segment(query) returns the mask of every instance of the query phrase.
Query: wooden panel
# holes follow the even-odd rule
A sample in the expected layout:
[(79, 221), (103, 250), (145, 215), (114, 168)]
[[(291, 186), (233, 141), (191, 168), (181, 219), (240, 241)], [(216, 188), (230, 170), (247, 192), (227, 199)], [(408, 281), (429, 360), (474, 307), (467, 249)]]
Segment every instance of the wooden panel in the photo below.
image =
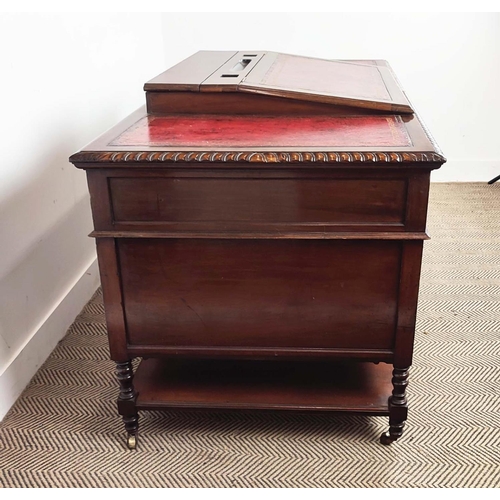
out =
[(243, 179), (219, 178), (215, 179), (195, 178), (114, 178), (109, 179), (115, 221), (222, 222), (239, 222), (255, 224), (261, 222), (302, 223), (402, 223), (404, 219), (406, 188), (406, 181), (402, 179), (393, 180), (315, 179)]
[(297, 348), (283, 347), (265, 348), (261, 347), (201, 346), (167, 346), (149, 345), (133, 346), (129, 345), (127, 349), (132, 357), (139, 357), (148, 358), (152, 357), (183, 358), (237, 359), (242, 360), (250, 359), (259, 360), (310, 360), (314, 359), (321, 360), (327, 359), (332, 361), (342, 359), (350, 359), (359, 361), (382, 362), (392, 363), (394, 356), (394, 349), (334, 348), (309, 348), (301, 347)]
[(430, 178), (430, 172), (418, 172), (409, 176), (406, 215), (406, 228), (411, 231), (425, 231), (426, 225)]
[(111, 211), (111, 204), (110, 197), (107, 174), (101, 170), (87, 171), (87, 180), (90, 197), (94, 227), (97, 230), (113, 230), (113, 217)]
[(135, 388), (139, 394), (137, 405), (139, 409), (185, 408), (251, 409), (338, 411), (358, 411), (375, 414), (388, 414), (388, 398), (391, 393), (391, 366), (384, 364), (315, 362), (247, 361), (169, 360), (148, 359), (141, 362), (135, 377)]
[(390, 101), (391, 98), (378, 67), (374, 65), (368, 65), (345, 61), (338, 61), (283, 54), (269, 54), (256, 70), (246, 78), (246, 83), (256, 87), (260, 86), (278, 89), (289, 89), (298, 93), (297, 98), (301, 99), (300, 92), (317, 94), (376, 100)]
[(410, 242), (405, 242), (403, 246), (401, 262), (401, 282), (398, 301), (397, 338), (396, 337), (394, 367), (405, 368), (411, 366), (412, 362), (416, 320), (420, 276), (423, 246), (423, 242), (419, 241), (414, 241)]
[(147, 82), (144, 86), (144, 90), (167, 90), (172, 89), (181, 90), (198, 91), (201, 83), (235, 54), (235, 51), (199, 51), (166, 71)]
[(259, 230), (252, 224), (243, 228), (231, 223), (224, 223), (224, 229), (205, 223), (148, 223), (146, 228), (139, 226), (146, 223), (136, 223), (118, 224), (121, 230), (107, 231), (94, 231), (88, 236), (98, 238), (133, 238), (156, 239), (250, 239), (277, 240), (281, 239), (330, 240), (385, 240), (398, 241), (429, 240), (428, 235), (424, 232), (402, 232), (398, 226), (392, 227), (392, 231), (380, 231), (381, 226), (371, 227), (372, 231), (368, 232), (359, 230), (359, 227), (363, 228), (367, 226), (322, 225), (270, 224), (259, 224)]
[(134, 345), (201, 346), (320, 347), (393, 349), (399, 279), (401, 242), (377, 241), (238, 240), (143, 240), (122, 239), (117, 241), (121, 271), (129, 344)]
[(412, 113), (413, 111), (405, 96), (395, 81), (389, 68), (381, 66), (359, 64), (351, 62), (326, 60), (283, 54), (267, 54), (253, 71), (238, 86), (238, 90), (265, 94), (276, 95), (302, 100), (308, 100), (329, 103), (348, 104), (358, 107)]
[(240, 52), (236, 54), (222, 66), (212, 73), (200, 86), (200, 92), (219, 92), (236, 91), (239, 83), (252, 71), (264, 55), (264, 52)]
[(120, 285), (120, 279), (115, 244), (115, 240), (111, 238), (100, 238), (96, 240), (99, 269), (105, 307), (105, 314), (111, 359), (117, 362), (123, 362), (129, 359), (126, 343), (126, 330)]
[[(240, 92), (224, 92), (223, 94), (214, 92), (183, 92), (179, 91), (161, 92), (147, 91), (146, 98), (148, 114), (232, 114), (253, 115), (260, 114), (267, 115), (272, 114), (277, 115), (310, 115), (314, 114), (325, 115), (359, 115), (359, 108), (314, 102), (301, 101), (275, 96), (260, 95)], [(386, 113), (386, 111), (364, 110), (364, 114), (377, 114)]]

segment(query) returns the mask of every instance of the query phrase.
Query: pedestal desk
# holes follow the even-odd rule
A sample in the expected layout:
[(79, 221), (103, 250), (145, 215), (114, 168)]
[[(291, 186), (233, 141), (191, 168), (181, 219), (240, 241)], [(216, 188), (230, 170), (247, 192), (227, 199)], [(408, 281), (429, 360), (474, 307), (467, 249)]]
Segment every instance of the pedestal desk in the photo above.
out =
[[(87, 172), (111, 354), (120, 386), (117, 408), (125, 423), (130, 449), (136, 446), (139, 410), (198, 408), (361, 412), (389, 416), (389, 429), (380, 439), (386, 445), (400, 437), (407, 417), (406, 389), (412, 357), (422, 250), (425, 233), (430, 172), (445, 162), (385, 61), (330, 61), (266, 52), (215, 52), (199, 52), (145, 84), (147, 105), (69, 159)], [(135, 375), (130, 360), (142, 358)]]

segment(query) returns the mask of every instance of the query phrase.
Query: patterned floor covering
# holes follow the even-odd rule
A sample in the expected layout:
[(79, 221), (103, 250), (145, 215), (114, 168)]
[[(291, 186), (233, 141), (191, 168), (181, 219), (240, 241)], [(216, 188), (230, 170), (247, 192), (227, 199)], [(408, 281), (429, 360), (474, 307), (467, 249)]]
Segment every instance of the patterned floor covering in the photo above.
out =
[(126, 450), (122, 424), (115, 411), (117, 388), (113, 374), (114, 365), (108, 359), (102, 299), (98, 291), (0, 425), (0, 485), (7, 487), (425, 487), (500, 487), (500, 183), (490, 186), (483, 184), (432, 184), (428, 231), (433, 239), (425, 244), (414, 362), (409, 387), (410, 414), (403, 439), (386, 448), (378, 443), (379, 434), (387, 428), (386, 417), (301, 415), (284, 413), (145, 412), (140, 416), (141, 432), (138, 451)]

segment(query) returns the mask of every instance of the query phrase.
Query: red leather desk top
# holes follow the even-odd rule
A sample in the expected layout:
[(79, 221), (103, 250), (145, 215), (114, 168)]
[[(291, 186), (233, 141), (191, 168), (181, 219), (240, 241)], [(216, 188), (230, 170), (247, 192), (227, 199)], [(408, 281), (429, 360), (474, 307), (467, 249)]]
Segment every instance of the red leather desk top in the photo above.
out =
[(254, 146), (275, 148), (295, 146), (306, 147), (401, 147), (413, 145), (400, 115), (344, 116), (255, 116), (219, 115), (174, 115), (172, 116), (147, 116), (139, 120), (109, 143), (109, 146), (180, 147), (250, 147)]

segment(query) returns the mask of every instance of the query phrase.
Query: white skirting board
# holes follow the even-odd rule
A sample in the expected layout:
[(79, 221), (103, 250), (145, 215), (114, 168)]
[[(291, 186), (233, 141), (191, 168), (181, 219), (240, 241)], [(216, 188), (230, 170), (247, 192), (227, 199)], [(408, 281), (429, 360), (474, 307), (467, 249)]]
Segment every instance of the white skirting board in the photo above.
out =
[(63, 338), (71, 324), (97, 289), (99, 285), (99, 275), (97, 261), (94, 259), (64, 297), (57, 305), (14, 359), (0, 376), (0, 422), (23, 391), (37, 371), (49, 356), (59, 341)]

